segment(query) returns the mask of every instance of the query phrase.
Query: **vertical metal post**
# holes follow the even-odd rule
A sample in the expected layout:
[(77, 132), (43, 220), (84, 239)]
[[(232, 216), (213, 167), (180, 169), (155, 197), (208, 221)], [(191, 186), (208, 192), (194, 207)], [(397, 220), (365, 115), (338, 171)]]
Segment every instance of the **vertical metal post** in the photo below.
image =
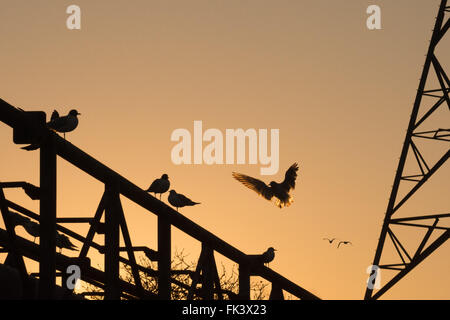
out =
[(171, 294), (171, 283), (170, 279), (171, 267), (171, 226), (169, 221), (167, 217), (162, 217), (160, 214), (158, 217), (158, 253), (159, 257), (158, 262), (158, 288), (159, 298), (163, 300), (170, 300)]
[(239, 299), (244, 300), (250, 300), (250, 269), (248, 265), (240, 264), (239, 267)]
[(39, 249), (40, 253), (39, 270), (39, 299), (52, 299), (54, 296), (54, 292), (56, 284), (56, 195), (56, 165), (57, 159), (52, 137), (50, 134), (41, 145), (40, 152), (40, 234), (40, 242)]
[(106, 276), (105, 291), (105, 300), (120, 300), (119, 275), (119, 220), (119, 215), (117, 212), (117, 202), (119, 195), (116, 188), (111, 186), (106, 186), (106, 199), (105, 222), (105, 272)]
[(210, 247), (202, 243), (202, 250), (204, 252), (206, 259), (204, 260), (202, 274), (202, 287), (203, 299), (208, 300), (214, 300), (214, 276), (213, 272), (214, 254)]
[(269, 300), (284, 300), (283, 290), (281, 288), (277, 283), (272, 282), (272, 286), (270, 296), (269, 295)]

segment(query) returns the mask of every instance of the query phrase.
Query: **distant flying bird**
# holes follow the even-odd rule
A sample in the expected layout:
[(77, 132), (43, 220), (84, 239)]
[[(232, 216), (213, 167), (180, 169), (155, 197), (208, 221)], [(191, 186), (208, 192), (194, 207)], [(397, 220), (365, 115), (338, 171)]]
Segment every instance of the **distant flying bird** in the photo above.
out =
[(348, 244), (352, 245), (353, 244), (349, 241), (340, 241), (338, 244), (337, 248), (340, 248), (338, 247), (342, 244)]
[(56, 247), (60, 248), (60, 254), (62, 251), (62, 249), (68, 249), (74, 251), (75, 251), (79, 248), (76, 246), (75, 246), (65, 234), (61, 234), (57, 232), (56, 235)]
[(323, 238), (323, 240), (328, 240), (330, 244), (335, 240), (337, 239), (335, 238), (331, 239), (327, 238)]
[(193, 206), (201, 203), (195, 202), (194, 202), (182, 194), (176, 193), (176, 191), (171, 189), (168, 198), (169, 203), (177, 209), (186, 206)]
[(297, 177), (298, 165), (299, 164), (295, 163), (286, 171), (284, 181), (281, 183), (271, 181), (269, 185), (267, 185), (262, 181), (258, 179), (242, 174), (233, 172), (232, 175), (234, 178), (266, 199), (270, 201), (273, 200), (276, 206), (280, 208), (291, 205), (293, 201), (293, 197), (288, 193), (293, 189), (295, 189), (295, 182)]
[(55, 109), (52, 114), (51, 119), (47, 124), (48, 127), (58, 132), (63, 133), (65, 140), (65, 133), (73, 131), (78, 125), (78, 120), (77, 116), (82, 114), (80, 114), (77, 110), (73, 109), (72, 109), (66, 116), (60, 117), (58, 112)]
[(160, 198), (161, 200), (161, 195), (169, 190), (170, 186), (170, 182), (167, 174), (163, 174), (159, 179), (154, 180), (150, 186), (146, 191), (147, 192), (152, 192), (154, 193), (156, 198), (156, 194), (160, 194)]

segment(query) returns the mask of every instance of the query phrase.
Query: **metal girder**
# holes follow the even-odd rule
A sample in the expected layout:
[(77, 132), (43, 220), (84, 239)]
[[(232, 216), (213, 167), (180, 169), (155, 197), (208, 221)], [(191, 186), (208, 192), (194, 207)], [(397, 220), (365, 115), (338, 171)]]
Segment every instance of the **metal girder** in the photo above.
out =
[[(382, 269), (386, 269), (399, 271), (394, 277), (375, 292), (373, 286), (368, 285), (365, 294), (365, 299), (377, 299), (391, 288), (416, 266), (432, 253), (448, 239), (450, 231), (448, 227), (438, 225), (439, 221), (450, 216), (447, 214), (433, 215), (427, 216), (419, 215), (415, 217), (400, 218), (394, 219), (393, 215), (426, 183), (450, 157), (450, 147), (433, 165), (427, 158), (412, 138), (423, 139), (424, 143), (430, 140), (435, 140), (444, 143), (449, 142), (450, 131), (449, 127), (432, 130), (420, 130), (421, 125), (437, 110), (446, 106), (450, 109), (450, 81), (435, 53), (435, 49), (450, 27), (450, 19), (445, 12), (449, 12), (446, 0), (441, 0), (432, 36), (424, 65), (400, 157), (385, 216), (374, 259), (372, 264)], [(418, 228), (418, 231), (428, 228), (425, 235), (412, 256), (406, 250), (399, 238), (392, 229), (391, 225), (398, 225), (411, 228)], [(385, 247), (386, 239), (390, 239), (402, 263), (381, 263), (382, 254)], [(425, 90), (428, 78), (434, 74), (440, 87), (436, 89)], [(411, 182), (415, 183), (404, 196), (399, 197), (399, 187)], [(442, 235), (425, 249), (425, 247), (432, 234), (438, 231), (445, 231)], [(421, 99), (425, 96), (438, 99), (428, 110), (424, 103)], [(406, 175), (406, 167), (415, 164), (419, 173)], [(422, 221), (427, 219), (433, 219), (433, 224), (416, 223), (418, 219)], [(419, 119), (418, 116), (421, 109), (427, 110)], [(378, 268), (373, 268), (374, 276), (377, 276)], [(413, 156), (408, 158), (409, 153)]]

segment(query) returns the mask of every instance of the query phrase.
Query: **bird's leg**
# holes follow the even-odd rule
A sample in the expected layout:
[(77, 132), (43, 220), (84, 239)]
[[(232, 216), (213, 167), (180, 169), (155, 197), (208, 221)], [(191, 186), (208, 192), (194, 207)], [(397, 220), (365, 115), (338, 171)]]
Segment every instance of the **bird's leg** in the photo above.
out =
[(65, 136), (65, 132), (63, 133), (64, 141), (66, 139)]
[(160, 195), (159, 199), (161, 200), (162, 193), (160, 193)]

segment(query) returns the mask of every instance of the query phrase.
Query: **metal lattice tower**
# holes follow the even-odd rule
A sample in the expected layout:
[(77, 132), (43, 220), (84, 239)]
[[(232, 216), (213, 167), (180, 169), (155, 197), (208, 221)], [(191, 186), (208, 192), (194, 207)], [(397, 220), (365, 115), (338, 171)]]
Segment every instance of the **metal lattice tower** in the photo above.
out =
[[(442, 0), (439, 9), (421, 77), (397, 169), (373, 263), (371, 278), (366, 290), (365, 299), (377, 299), (397, 283), (414, 268), (450, 238), (450, 228), (439, 224), (445, 218), (450, 218), (450, 213), (418, 215), (398, 218), (393, 217), (404, 205), (438, 170), (448, 159), (450, 155), (448, 144), (450, 140), (450, 127), (438, 128), (431, 130), (424, 130), (423, 127), (434, 113), (443, 111), (442, 109), (450, 110), (450, 81), (436, 54), (436, 48), (442, 41), (450, 26), (449, 12), (450, 8), (447, 4), (447, 0)], [(414, 229), (418, 235), (420, 231), (427, 230), (424, 236), (412, 253), (410, 245), (408, 253), (406, 244), (400, 241), (400, 237), (392, 230), (394, 225)], [(417, 146), (420, 139), (424, 143), (440, 142), (447, 145), (447, 151), (440, 154), (438, 160), (433, 163), (426, 159), (432, 158)], [(379, 269), (395, 270), (396, 274), (375, 292), (373, 286)], [(385, 251), (389, 240), (395, 249), (395, 255), (398, 260), (394, 263), (382, 261)], [(429, 97), (433, 99), (431, 106), (426, 103), (424, 97)], [(430, 243), (430, 238), (438, 233), (442, 233), (435, 240)], [(407, 173), (413, 166), (417, 169), (416, 174)], [(435, 81), (437, 87), (431, 89), (431, 79)], [(399, 193), (400, 188), (408, 190), (403, 194)]]

